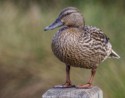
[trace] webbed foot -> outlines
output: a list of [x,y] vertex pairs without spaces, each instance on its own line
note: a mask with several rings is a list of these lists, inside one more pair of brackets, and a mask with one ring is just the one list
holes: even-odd
[[76,86],[74,85],[73,85],[70,83],[64,83],[66,84],[58,85],[54,86],[54,88],[72,88]]
[[83,89],[89,89],[93,87],[91,83],[86,83],[88,84],[80,85],[76,86],[76,88]]

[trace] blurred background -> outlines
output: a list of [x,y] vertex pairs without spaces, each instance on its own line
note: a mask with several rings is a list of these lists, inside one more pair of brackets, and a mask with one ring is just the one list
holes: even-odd
[[[54,85],[61,84],[65,82],[65,65],[56,58],[53,54],[51,50],[51,40],[54,34],[58,29],[46,32],[43,31],[44,27],[52,23],[62,9],[68,6],[73,6],[78,8],[84,14],[86,24],[98,27],[102,29],[105,34],[109,37],[114,49],[121,57],[119,60],[115,59],[108,59],[103,63],[99,67],[95,79],[94,84],[98,86],[102,89],[104,94],[104,98],[125,98],[125,38],[125,1],[123,0],[0,0],[0,98],[41,98],[42,94],[48,89],[54,86]],[[82,84],[86,83],[90,75],[90,70],[83,69],[77,68],[71,68],[71,79],[74,84]]]

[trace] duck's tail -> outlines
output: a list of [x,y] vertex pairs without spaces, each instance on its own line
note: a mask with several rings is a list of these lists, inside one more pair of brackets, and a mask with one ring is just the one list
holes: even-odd
[[111,53],[109,56],[109,57],[119,59],[120,57],[113,49]]

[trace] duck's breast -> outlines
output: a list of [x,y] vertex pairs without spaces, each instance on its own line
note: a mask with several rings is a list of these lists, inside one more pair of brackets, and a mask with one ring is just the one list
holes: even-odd
[[80,36],[80,32],[78,28],[70,28],[66,27],[64,28],[59,30],[54,36],[52,42],[52,50],[57,57],[62,61],[68,64],[68,63],[70,64],[74,62],[77,62],[76,59],[77,58],[79,57],[78,51],[79,53],[78,45],[78,43],[79,45],[78,40]]

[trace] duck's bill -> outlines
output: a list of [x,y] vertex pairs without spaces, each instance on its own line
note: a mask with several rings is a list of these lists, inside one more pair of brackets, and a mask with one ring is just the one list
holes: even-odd
[[46,27],[45,27],[44,31],[55,29],[57,27],[59,27],[63,25],[63,22],[60,21],[62,20],[56,19],[57,20],[50,25]]

